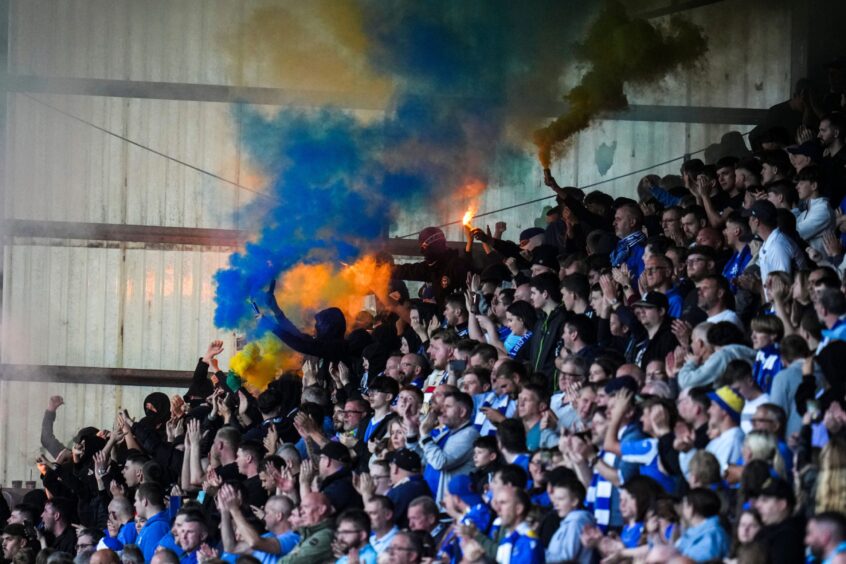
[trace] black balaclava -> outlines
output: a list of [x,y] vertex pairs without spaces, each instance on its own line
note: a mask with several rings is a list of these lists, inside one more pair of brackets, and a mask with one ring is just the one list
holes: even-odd
[[422,254],[427,261],[431,262],[436,260],[442,256],[447,250],[446,239],[442,230],[437,227],[426,227],[419,234],[418,240]]

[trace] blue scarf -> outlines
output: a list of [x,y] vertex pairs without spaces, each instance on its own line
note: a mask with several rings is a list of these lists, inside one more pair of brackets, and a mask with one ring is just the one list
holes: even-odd
[[613,267],[619,267],[629,256],[631,248],[641,245],[646,239],[646,235],[641,231],[637,231],[627,236],[618,242],[617,246],[611,254],[610,259]]

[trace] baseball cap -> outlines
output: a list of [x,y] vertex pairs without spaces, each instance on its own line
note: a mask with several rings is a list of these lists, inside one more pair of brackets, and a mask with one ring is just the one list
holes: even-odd
[[523,230],[520,234],[519,241],[526,241],[537,235],[541,235],[545,233],[544,229],[535,227]]
[[540,245],[532,251],[532,266],[538,265],[554,269],[558,269],[558,248],[551,245]]
[[388,393],[395,397],[399,394],[399,385],[397,381],[389,376],[377,376],[368,387],[368,391],[372,391]]
[[795,494],[793,489],[788,482],[780,478],[770,477],[763,485],[759,495],[762,496],[770,497],[787,500],[791,507],[795,505]]
[[456,475],[448,482],[448,489],[449,493],[458,497],[470,507],[474,506],[482,502],[482,496],[475,492],[472,479],[467,475]]
[[422,466],[421,458],[417,453],[406,448],[395,451],[389,458],[388,461],[394,464],[399,468],[409,472],[419,472]]
[[740,418],[745,402],[745,400],[733,389],[728,386],[724,386],[714,391],[708,393],[709,399],[717,404],[725,411],[729,414],[736,423],[740,423]]
[[604,390],[607,395],[611,395],[623,389],[630,390],[633,394],[637,393],[639,387],[636,380],[631,376],[625,375],[613,379],[606,383]]
[[351,463],[351,456],[347,447],[336,441],[329,441],[320,451],[320,455],[325,456],[331,459],[347,464]]
[[756,200],[749,209],[744,209],[742,213],[742,217],[754,217],[769,224],[775,224],[777,220],[777,211],[774,204],[767,200]]
[[791,146],[786,149],[788,153],[798,155],[803,155],[811,158],[813,162],[818,162],[822,160],[823,150],[816,141],[810,140],[798,145]]
[[669,308],[668,299],[664,293],[654,292],[648,292],[641,296],[640,300],[631,305],[633,307],[651,307],[667,309]]

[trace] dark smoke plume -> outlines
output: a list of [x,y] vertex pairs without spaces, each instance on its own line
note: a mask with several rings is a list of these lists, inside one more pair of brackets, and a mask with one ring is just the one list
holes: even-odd
[[676,69],[693,67],[707,50],[707,40],[701,28],[691,22],[678,18],[672,18],[667,26],[657,26],[646,20],[630,17],[618,2],[608,2],[590,26],[584,40],[576,46],[576,57],[590,67],[578,84],[564,96],[569,105],[568,111],[544,128],[537,130],[534,135],[540,162],[545,168],[549,167],[554,149],[588,126],[602,112],[622,110],[629,106],[624,90],[626,84],[640,85],[660,80]]

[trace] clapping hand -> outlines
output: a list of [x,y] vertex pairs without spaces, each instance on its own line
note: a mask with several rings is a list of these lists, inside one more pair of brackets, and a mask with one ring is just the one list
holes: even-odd
[[631,274],[628,268],[627,264],[623,263],[618,268],[612,268],[612,276],[615,282],[624,287],[624,288],[630,286],[631,282]]
[[826,252],[829,257],[835,257],[840,256],[843,252],[843,247],[839,238],[834,231],[828,230],[823,235],[823,241]]
[[99,480],[107,473],[108,465],[108,460],[104,449],[95,453],[93,457],[94,463],[94,469],[96,478]]
[[216,471],[214,467],[209,466],[206,475],[206,480],[209,486],[213,488],[219,488],[222,484],[222,480]]
[[433,316],[430,321],[428,325],[427,333],[430,338],[432,334],[440,328],[440,322],[437,317],[438,316]]
[[371,475],[368,473],[363,473],[353,476],[353,483],[354,487],[364,500],[372,498],[376,491],[376,487]]
[[517,261],[515,257],[508,257],[504,262],[505,265],[511,273],[512,275],[516,275],[520,272],[517,265]]
[[312,483],[315,477],[315,469],[313,463],[309,460],[305,460],[301,463],[300,474],[300,483],[305,485],[311,489]]
[[[266,434],[263,440],[263,445],[266,451],[271,455],[275,454],[278,447],[279,441],[279,437],[278,432],[275,425],[271,425]],[[267,465],[267,468],[269,468],[273,465]]]
[[546,429],[556,431],[558,427],[558,419],[555,414],[551,409],[546,409],[541,417],[541,429]]
[[224,348],[224,344],[222,340],[213,340],[210,344],[202,360],[207,364],[211,365],[214,358],[223,352]]
[[203,543],[197,550],[197,560],[199,564],[218,559],[219,555],[219,550],[211,547],[206,543]]
[[583,546],[590,548],[596,548],[603,537],[603,535],[599,528],[594,525],[588,524],[583,527],[581,534],[580,535],[580,540]]
[[305,356],[302,366],[303,378],[303,388],[307,387],[317,383],[318,365],[318,361],[317,357]]
[[171,398],[170,402],[171,404],[171,413],[172,417],[176,419],[180,418],[186,414],[187,406],[182,395],[174,394]]
[[186,449],[193,446],[200,447],[201,437],[200,422],[196,419],[190,419],[187,424],[187,429],[185,441]]
[[611,413],[609,420],[613,420],[618,422],[621,421],[624,415],[629,408],[633,395],[632,391],[624,388],[618,391]]
[[118,497],[125,497],[125,488],[115,480],[111,480],[109,485],[109,489],[110,493],[113,498]]
[[242,416],[246,414],[249,405],[246,394],[245,395],[244,391],[239,389],[237,393],[239,401],[238,410],[240,415]]
[[689,346],[691,342],[692,326],[687,322],[680,319],[676,319],[671,322],[671,331],[679,343],[686,346]]

